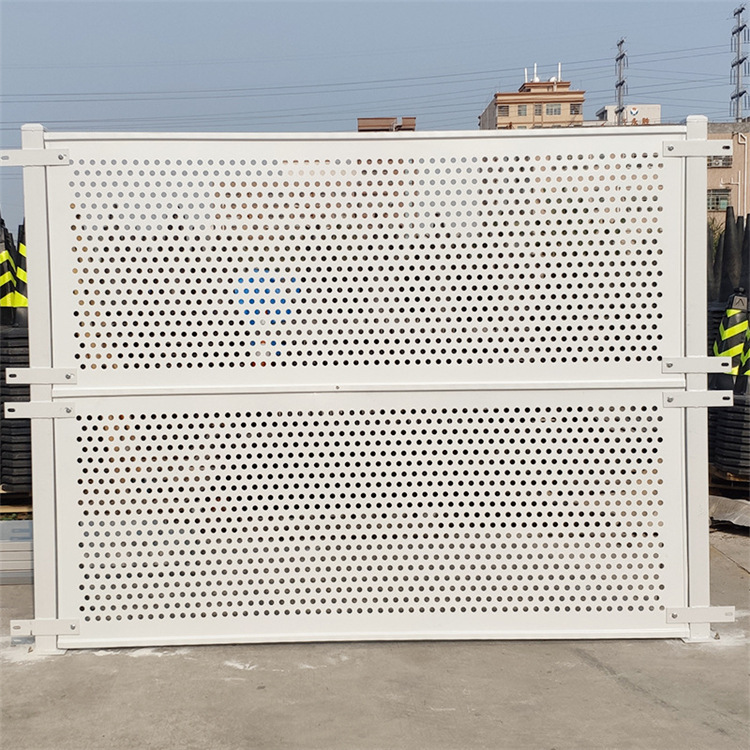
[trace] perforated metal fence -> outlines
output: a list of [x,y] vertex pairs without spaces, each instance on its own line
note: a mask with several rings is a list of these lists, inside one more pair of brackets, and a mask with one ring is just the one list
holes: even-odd
[[[704,353],[703,308],[690,325],[689,301],[702,299],[688,261],[691,210],[706,210],[696,158],[669,154],[666,144],[690,141],[690,126],[533,132],[291,136],[26,133],[28,147],[65,150],[69,164],[28,168],[28,192],[45,188],[35,236],[46,257],[37,267],[32,367],[52,369],[54,383],[33,386],[32,400],[50,402],[56,418],[35,420],[36,452],[51,462],[37,486],[55,517],[47,529],[46,591],[36,601],[56,621],[71,624],[72,635],[55,633],[59,647],[313,639],[688,636],[691,626],[672,609],[707,605],[706,547],[696,525],[706,518],[700,476],[689,478],[689,426],[684,408],[673,408],[666,397],[686,393],[690,375],[665,371],[664,360]],[[705,407],[690,410],[705,422]]]
[[561,137],[498,139],[464,137],[419,139],[401,136],[397,139],[236,141],[76,142],[74,164],[52,177],[66,197],[52,216],[54,233],[64,240],[66,252],[53,259],[65,280],[66,307],[72,308],[56,341],[61,353],[72,348],[86,384],[199,383],[207,371],[216,384],[327,383],[336,378],[402,382],[582,378],[632,379],[655,373],[682,309],[679,273],[681,236],[681,163],[661,155],[662,138]]

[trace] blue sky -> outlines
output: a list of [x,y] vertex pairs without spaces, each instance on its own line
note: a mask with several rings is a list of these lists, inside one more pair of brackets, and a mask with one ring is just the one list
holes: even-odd
[[[593,120],[597,109],[614,101],[616,42],[624,36],[629,57],[627,103],[661,103],[665,120],[680,121],[688,114],[707,114],[711,120],[729,120],[732,13],[737,4],[722,2],[499,2],[377,2],[350,0],[338,2],[186,2],[178,0],[155,2],[47,2],[2,0],[0,7],[2,77],[0,81],[0,148],[18,148],[22,122],[41,122],[51,130],[234,131],[352,131],[359,115],[416,115],[419,130],[476,129],[477,118],[496,90],[517,90],[526,69],[537,63],[541,78],[555,75],[560,61],[564,78],[587,92],[584,115]],[[0,170],[0,210],[12,229],[22,216],[19,169]]]

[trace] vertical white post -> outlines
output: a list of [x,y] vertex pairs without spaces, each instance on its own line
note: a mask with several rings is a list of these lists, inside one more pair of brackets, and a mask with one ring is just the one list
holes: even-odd
[[[31,424],[34,570],[34,619],[57,619],[56,506],[54,468],[54,419],[33,419]],[[50,274],[46,166],[24,167],[23,175],[27,258],[29,312],[29,354],[31,367],[52,368]],[[45,149],[44,129],[41,125],[33,124],[22,127],[22,148],[27,149]],[[41,652],[55,652],[57,648],[57,635],[35,636],[35,649]],[[31,402],[51,401],[52,386],[48,385],[30,385]]]
[[[707,408],[686,408],[685,413],[686,446],[687,555],[688,575],[688,607],[708,607],[710,603],[710,565],[709,532]],[[705,156],[685,157],[685,356],[706,356],[706,318],[707,302],[706,279],[706,223],[707,165]],[[687,140],[707,140],[707,117],[690,115],[687,119]],[[711,632],[709,623],[692,623],[690,627],[690,641],[709,640]],[[686,382],[688,391],[705,391],[707,387],[707,376],[703,374],[686,374]]]

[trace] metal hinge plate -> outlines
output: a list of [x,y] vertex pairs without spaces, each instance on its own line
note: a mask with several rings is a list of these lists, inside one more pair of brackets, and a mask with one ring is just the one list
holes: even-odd
[[666,374],[707,373],[714,373],[731,372],[732,366],[732,362],[731,358],[725,357],[697,357],[667,358],[662,361],[662,372]]
[[8,419],[45,419],[70,418],[75,416],[75,410],[73,402],[6,402],[4,416]]
[[682,391],[663,393],[663,406],[669,408],[669,407],[680,408],[708,408],[728,406],[732,406],[734,402],[733,392],[726,390],[716,390],[714,391]]
[[21,149],[17,150],[0,150],[0,166],[28,167],[33,166],[65,166],[70,165],[71,161],[68,149]]
[[667,622],[676,624],[693,623],[735,622],[735,608],[732,606],[725,607],[702,607],[668,608],[666,611]]
[[62,384],[76,384],[77,380],[77,374],[75,370],[43,368],[7,368],[6,373],[6,383],[11,384],[34,384],[39,385]]
[[80,635],[80,624],[79,620],[67,619],[37,619],[33,620],[11,620],[10,625],[11,633],[11,637],[36,636]]
[[721,140],[688,140],[684,141],[672,141],[663,143],[663,156],[668,157],[702,157],[706,158],[712,156],[728,156],[732,155],[732,142]]

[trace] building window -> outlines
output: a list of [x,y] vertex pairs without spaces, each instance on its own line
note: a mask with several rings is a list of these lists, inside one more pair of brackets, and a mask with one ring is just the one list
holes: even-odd
[[558,104],[546,104],[546,115],[548,116],[561,115],[561,104],[557,103]]
[[498,108],[498,116],[501,117],[508,117],[509,115],[509,105],[499,105]]
[[730,189],[712,189],[707,191],[707,209],[710,211],[724,211],[730,204]]
[[537,116],[541,116],[542,114],[542,104],[538,103],[539,104],[534,104],[534,115]]
[[582,103],[570,103],[570,115],[582,115]]
[[719,156],[712,156],[708,157],[708,168],[728,168],[732,167],[732,155],[721,155]]
[[521,104],[523,105],[518,105],[518,115],[519,117],[523,117],[527,116],[527,105],[525,104]]

